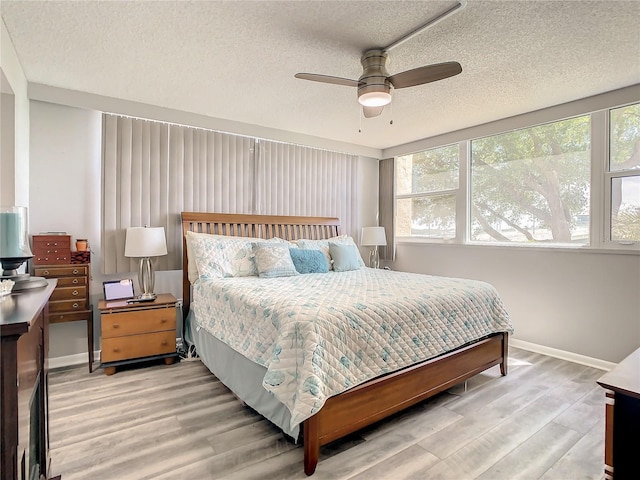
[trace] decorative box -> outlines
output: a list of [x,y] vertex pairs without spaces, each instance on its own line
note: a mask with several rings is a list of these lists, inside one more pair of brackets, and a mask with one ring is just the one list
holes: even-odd
[[75,252],[71,252],[71,264],[83,264],[90,263],[90,256],[91,252],[89,251],[73,251]]

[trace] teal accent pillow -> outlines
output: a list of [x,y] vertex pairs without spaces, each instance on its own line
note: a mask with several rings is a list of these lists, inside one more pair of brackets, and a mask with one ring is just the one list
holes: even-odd
[[304,250],[297,248],[290,248],[289,251],[296,270],[299,274],[318,273],[327,273],[329,270],[329,266],[325,256],[321,250]]
[[333,260],[333,269],[338,272],[345,271],[361,269],[360,260],[361,258],[355,245],[341,244],[330,242],[329,243],[330,254]]

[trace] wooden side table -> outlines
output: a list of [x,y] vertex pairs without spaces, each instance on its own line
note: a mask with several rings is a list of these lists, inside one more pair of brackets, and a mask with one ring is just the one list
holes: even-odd
[[605,389],[606,401],[605,457],[605,480],[611,480],[615,478],[623,479],[630,478],[637,478],[638,471],[640,471],[640,462],[638,455],[637,439],[640,438],[640,347],[625,359],[612,370],[601,377],[597,382]]
[[[90,302],[90,264],[70,264],[51,264],[34,266],[34,275],[49,279],[54,278],[58,279],[57,286],[49,302],[50,324],[79,321],[85,321],[87,330],[88,365],[90,374],[93,370],[94,354],[93,313],[93,308]],[[36,241],[37,236],[34,236],[34,244]]]
[[157,359],[164,359],[166,364],[172,364],[177,357],[176,346],[176,328],[177,300],[172,294],[159,294],[155,301],[129,304],[125,301],[115,301],[107,302],[101,299],[98,306],[101,313],[101,365],[104,369],[106,375],[114,374],[117,366]]

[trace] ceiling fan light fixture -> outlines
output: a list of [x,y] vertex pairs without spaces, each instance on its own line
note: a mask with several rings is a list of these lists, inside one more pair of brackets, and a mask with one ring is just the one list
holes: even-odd
[[383,91],[375,92],[362,93],[358,98],[359,103],[364,106],[371,107],[378,107],[388,105],[391,101],[391,93]]

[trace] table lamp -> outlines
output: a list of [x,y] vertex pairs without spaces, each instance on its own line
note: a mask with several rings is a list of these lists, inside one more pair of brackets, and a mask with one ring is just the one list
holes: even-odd
[[153,293],[154,285],[154,272],[152,264],[151,257],[161,256],[167,254],[166,240],[164,227],[148,227],[131,227],[127,228],[125,246],[125,257],[140,258],[138,277],[141,293],[137,300],[144,301],[154,301],[157,295]]
[[33,257],[33,255],[30,249],[27,236],[27,226],[28,220],[27,207],[11,206],[9,207],[0,207],[0,261],[3,270],[1,280],[9,279],[16,283],[13,286],[13,290],[20,290],[28,288],[42,287],[47,284],[46,280],[40,277],[32,277],[27,273],[18,273],[18,270],[23,263]]
[[361,246],[369,246],[373,247],[370,252],[369,261],[369,266],[372,268],[379,268],[379,259],[378,246],[387,246],[385,231],[384,227],[376,226],[378,227],[363,227],[361,235]]

